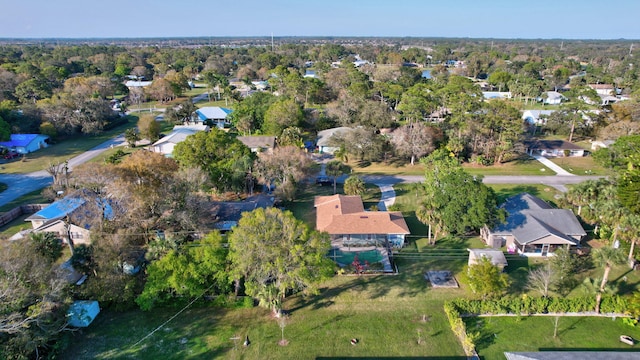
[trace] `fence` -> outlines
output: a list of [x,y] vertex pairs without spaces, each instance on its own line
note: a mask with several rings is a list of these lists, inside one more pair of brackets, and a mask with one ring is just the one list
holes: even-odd
[[28,204],[26,205],[22,205],[14,208],[0,215],[0,227],[4,226],[19,217],[24,214],[31,214],[43,209],[50,204]]

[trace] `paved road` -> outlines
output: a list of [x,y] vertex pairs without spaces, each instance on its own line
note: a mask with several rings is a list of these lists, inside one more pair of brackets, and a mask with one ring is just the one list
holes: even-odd
[[[567,176],[560,175],[550,176],[506,176],[492,175],[483,177],[483,183],[488,184],[541,184],[553,187],[564,192],[568,190],[565,185],[576,184],[584,181],[602,178],[604,176],[577,176],[573,175]],[[415,183],[424,181],[424,176],[418,175],[364,175],[363,180],[368,183],[393,185],[399,183]],[[347,177],[344,176],[337,180],[342,183]]]
[[[8,189],[0,193],[0,207],[28,193],[38,190],[50,185],[53,179],[46,171],[42,170],[26,174],[0,174],[0,182],[7,184]],[[69,168],[72,169],[76,166],[86,162],[112,147],[125,145],[124,135],[120,135],[117,137],[107,141],[73,158],[69,159]]]

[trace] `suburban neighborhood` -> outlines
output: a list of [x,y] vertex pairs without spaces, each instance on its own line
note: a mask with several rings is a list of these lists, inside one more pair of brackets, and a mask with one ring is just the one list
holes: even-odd
[[237,359],[359,359],[390,358],[461,359],[639,359],[640,339],[640,256],[636,247],[640,232],[640,79],[640,63],[629,40],[512,40],[456,38],[281,37],[259,38],[175,39],[167,43],[147,39],[77,40],[31,42],[0,38],[0,299],[0,357],[8,359],[214,358]]

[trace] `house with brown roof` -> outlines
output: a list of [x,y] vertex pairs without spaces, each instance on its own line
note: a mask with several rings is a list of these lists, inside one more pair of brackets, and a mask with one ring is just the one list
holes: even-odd
[[363,203],[360,196],[350,196],[337,194],[332,196],[315,196],[314,206],[316,210],[316,229],[330,234],[333,247],[346,248],[380,247],[385,248],[389,247],[400,248],[404,245],[405,236],[411,233],[401,212],[373,211],[364,211]]

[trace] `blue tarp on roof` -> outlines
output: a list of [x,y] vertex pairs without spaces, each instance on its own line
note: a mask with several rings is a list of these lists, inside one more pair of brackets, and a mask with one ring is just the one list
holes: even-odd
[[69,214],[85,203],[85,200],[80,198],[65,198],[55,202],[43,209],[35,213],[32,217],[38,217],[45,220],[49,220],[63,217]]
[[31,143],[35,138],[39,136],[38,134],[10,134],[10,141],[0,142],[0,146],[9,147],[24,147]]
[[95,318],[99,314],[100,310],[98,301],[92,300],[81,300],[79,301],[75,301],[70,307],[67,312],[67,316],[69,325],[76,327],[87,327]]

